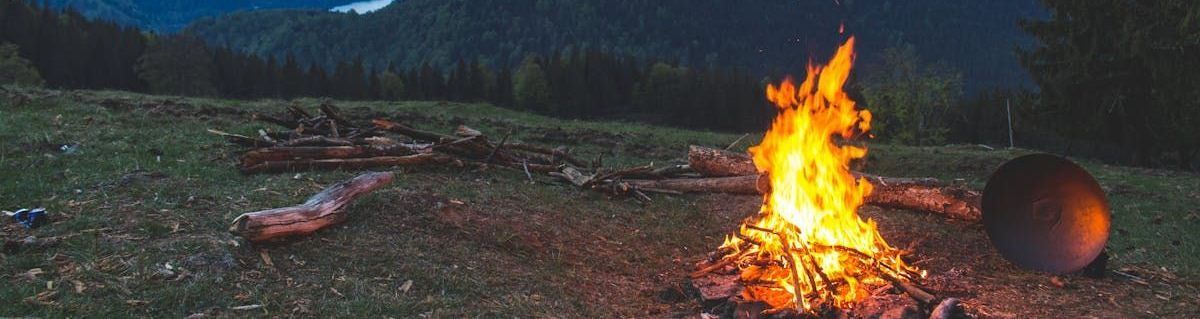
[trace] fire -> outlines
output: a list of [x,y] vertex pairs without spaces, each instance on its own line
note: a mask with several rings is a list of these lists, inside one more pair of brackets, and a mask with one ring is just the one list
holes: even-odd
[[827,66],[809,65],[805,79],[798,87],[789,79],[767,88],[767,98],[779,108],[779,114],[760,144],[750,149],[756,167],[769,178],[770,190],[756,219],[742,224],[738,232],[728,237],[722,247],[741,272],[740,279],[746,287],[743,298],[762,301],[777,309],[794,309],[804,312],[815,312],[821,307],[846,308],[869,295],[868,287],[890,281],[907,281],[921,275],[915,267],[908,266],[900,258],[903,252],[888,245],[879,233],[874,221],[861,219],[856,212],[871,191],[871,184],[856,177],[849,168],[850,161],[866,156],[866,147],[853,144],[851,139],[869,130],[871,112],[859,109],[842,89],[848,78],[854,57],[854,38],[850,37],[838,50]]

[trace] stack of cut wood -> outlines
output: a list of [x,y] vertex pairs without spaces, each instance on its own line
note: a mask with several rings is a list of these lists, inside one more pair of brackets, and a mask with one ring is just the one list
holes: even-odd
[[[756,195],[765,192],[769,187],[746,154],[692,145],[687,153],[688,165],[655,166],[651,165],[621,168],[604,168],[598,159],[590,163],[579,160],[565,147],[554,147],[510,141],[508,134],[495,142],[479,131],[460,124],[451,135],[421,130],[386,119],[375,119],[369,123],[355,123],[345,118],[333,104],[322,103],[319,115],[314,115],[294,105],[288,107],[287,114],[279,116],[254,114],[252,119],[288,128],[284,131],[258,130],[257,136],[240,135],[209,129],[211,133],[225,137],[229,142],[251,148],[240,157],[239,170],[248,174],[311,170],[356,170],[387,167],[433,165],[449,165],[459,167],[500,167],[522,171],[532,180],[535,175],[552,177],[581,188],[650,201],[649,193],[679,194],[686,193],[722,193]],[[861,174],[876,189],[867,200],[867,204],[939,213],[953,218],[976,221],[980,218],[979,193],[959,187],[948,186],[934,179],[892,178]]]

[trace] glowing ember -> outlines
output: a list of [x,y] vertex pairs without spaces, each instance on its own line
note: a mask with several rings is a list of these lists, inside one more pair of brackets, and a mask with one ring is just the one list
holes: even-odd
[[848,77],[854,57],[854,38],[849,38],[825,67],[810,65],[805,80],[797,87],[790,78],[777,86],[771,84],[767,90],[768,99],[780,108],[780,112],[761,144],[750,149],[756,168],[768,176],[771,188],[756,219],[744,223],[737,233],[727,238],[722,248],[739,268],[745,299],[762,301],[777,309],[795,309],[804,312],[814,312],[821,307],[846,308],[869,295],[868,285],[910,280],[921,275],[916,268],[906,265],[900,258],[903,252],[888,245],[880,235],[873,221],[860,219],[856,211],[871,191],[871,184],[854,176],[849,169],[850,161],[866,156],[866,147],[853,145],[849,140],[869,129],[871,114],[865,110],[859,110],[842,88]]

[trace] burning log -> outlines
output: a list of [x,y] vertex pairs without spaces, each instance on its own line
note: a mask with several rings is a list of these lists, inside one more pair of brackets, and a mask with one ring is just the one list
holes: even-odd
[[[902,178],[884,177],[861,173],[854,174],[872,184],[874,190],[866,199],[866,203],[882,207],[897,208],[936,213],[952,218],[970,221],[977,221],[981,219],[980,193],[960,187],[946,185],[933,178]],[[754,169],[754,164],[748,155],[699,146],[691,146],[689,150],[689,165],[696,171],[705,176],[714,176],[713,178],[689,179],[674,181],[658,187],[687,192],[712,192],[736,194],[756,194],[767,191],[761,187],[754,187],[758,181],[758,177],[742,176],[738,179],[730,179],[728,174],[741,173]],[[727,183],[714,183],[710,180],[719,180]]]
[[240,215],[233,221],[230,232],[253,242],[260,242],[287,236],[308,234],[325,227],[342,222],[347,218],[345,209],[348,204],[358,197],[391,183],[394,179],[394,174],[390,172],[372,172],[335,184],[314,195],[301,205],[247,213]]

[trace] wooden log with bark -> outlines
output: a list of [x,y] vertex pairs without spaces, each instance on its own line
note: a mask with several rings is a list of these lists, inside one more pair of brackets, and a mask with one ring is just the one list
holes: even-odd
[[[932,178],[900,178],[884,177],[855,172],[855,174],[873,185],[873,191],[866,199],[867,204],[883,207],[906,209],[942,214],[952,218],[975,222],[981,219],[981,193],[963,187],[948,185]],[[712,177],[704,178],[674,179],[651,181],[625,181],[632,185],[687,192],[709,192],[739,194],[757,194],[766,192],[765,183],[756,175],[729,177],[732,173],[742,173],[754,167],[749,156],[721,150],[698,146],[691,146],[689,152],[689,167],[703,175]]]
[[688,152],[688,160],[690,168],[704,176],[714,177],[741,176],[756,175],[758,172],[749,155],[744,153],[739,153],[713,148],[691,145]]
[[333,185],[314,195],[302,204],[297,206],[278,208],[242,214],[233,221],[230,232],[253,242],[260,242],[283,237],[308,234],[343,221],[347,218],[346,207],[356,198],[387,185],[394,180],[394,174],[390,172],[370,172]]

